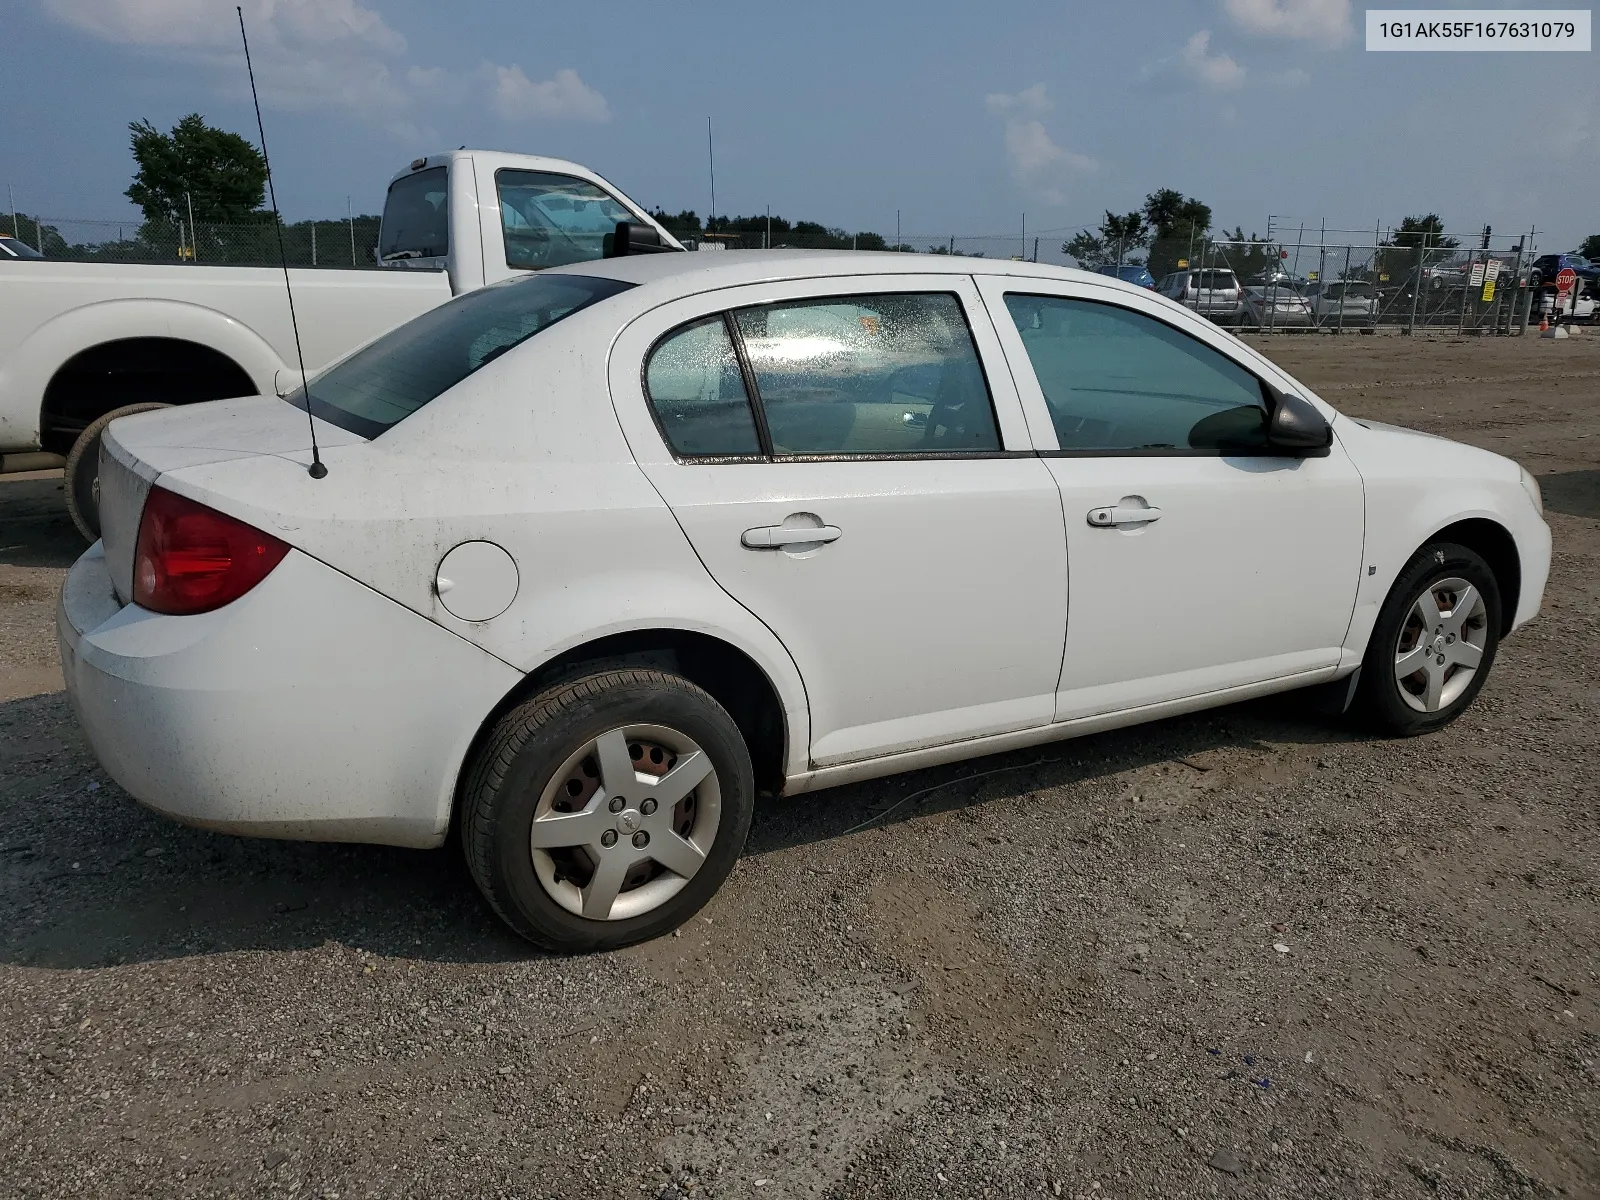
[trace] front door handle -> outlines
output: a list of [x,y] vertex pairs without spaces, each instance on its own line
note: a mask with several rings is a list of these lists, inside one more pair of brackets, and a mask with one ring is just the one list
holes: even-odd
[[829,543],[838,539],[842,532],[840,528],[829,525],[806,527],[796,527],[779,525],[748,529],[743,534],[741,540],[743,547],[754,549],[773,549],[800,544],[814,544]]
[[1087,517],[1089,525],[1099,527],[1111,527],[1127,525],[1141,525],[1151,523],[1159,519],[1161,515],[1161,510],[1153,507],[1128,506],[1119,504],[1099,507],[1089,510]]

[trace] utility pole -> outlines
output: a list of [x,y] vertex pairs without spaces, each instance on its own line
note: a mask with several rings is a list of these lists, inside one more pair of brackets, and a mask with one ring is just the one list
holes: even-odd
[[188,191],[186,189],[185,198],[188,214],[190,238],[191,262],[198,263],[197,244],[197,235],[192,206],[192,200]]
[[898,251],[901,245],[901,210],[897,208],[896,213],[896,239],[895,250]]

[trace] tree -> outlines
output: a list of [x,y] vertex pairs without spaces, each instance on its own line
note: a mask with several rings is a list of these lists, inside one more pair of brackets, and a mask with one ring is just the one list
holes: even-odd
[[1101,240],[1105,245],[1108,254],[1120,264],[1126,260],[1129,252],[1143,247],[1149,240],[1150,228],[1144,213],[1136,211],[1119,216],[1107,211],[1099,230]]
[[1115,254],[1109,254],[1105,241],[1084,229],[1062,244],[1062,252],[1076,260],[1085,269],[1095,269],[1109,262],[1115,261]]
[[168,134],[157,130],[148,120],[130,123],[131,150],[138,169],[125,195],[143,210],[147,221],[174,224],[188,218],[191,205],[195,222],[234,223],[251,220],[261,207],[265,199],[266,167],[264,158],[252,144],[239,135],[207,125],[200,113],[192,113],[182,118]]
[[1410,215],[1403,218],[1400,227],[1389,244],[1402,247],[1441,248],[1454,248],[1459,246],[1459,239],[1443,236],[1443,222],[1437,214],[1429,213],[1424,215]]
[[1591,234],[1583,241],[1578,250],[1578,254],[1592,262],[1600,259],[1600,234]]
[[1178,261],[1204,252],[1207,236],[1212,224],[1212,210],[1208,205],[1173,189],[1161,189],[1148,195],[1142,210],[1151,230],[1149,268],[1158,279],[1176,268]]

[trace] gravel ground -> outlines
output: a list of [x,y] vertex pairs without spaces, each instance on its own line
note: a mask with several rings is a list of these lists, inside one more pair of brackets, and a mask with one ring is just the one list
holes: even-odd
[[0,481],[0,1193],[17,1196],[932,1197],[1572,1197],[1600,1195],[1600,977],[1594,722],[1600,669],[1600,336],[1557,343],[1528,339],[1279,338],[1266,348],[1347,412],[1425,428],[1513,455],[1544,477],[1557,553],[1543,618],[1506,644],[1487,690],[1462,721],[1426,740],[1374,741],[1285,697],[761,806],[746,855],[719,896],[678,935],[612,955],[563,960],[531,953],[487,915],[457,854],[248,841],[183,829],[134,806],[88,755],[53,668],[52,595],[77,548],[51,478]]

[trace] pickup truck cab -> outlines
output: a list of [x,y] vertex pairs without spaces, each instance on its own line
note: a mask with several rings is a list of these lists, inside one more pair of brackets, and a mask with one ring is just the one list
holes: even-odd
[[[67,507],[86,539],[98,538],[98,464],[100,435],[112,419],[149,408],[252,395],[285,394],[300,384],[300,363],[281,269],[188,263],[130,265],[8,258],[0,264],[0,472],[66,467]],[[374,338],[457,295],[524,272],[601,258],[606,235],[622,220],[649,226],[671,247],[682,247],[639,206],[598,174],[573,162],[537,156],[465,149],[414,159],[388,186],[375,265],[390,270],[289,269],[305,371],[312,375]]]

